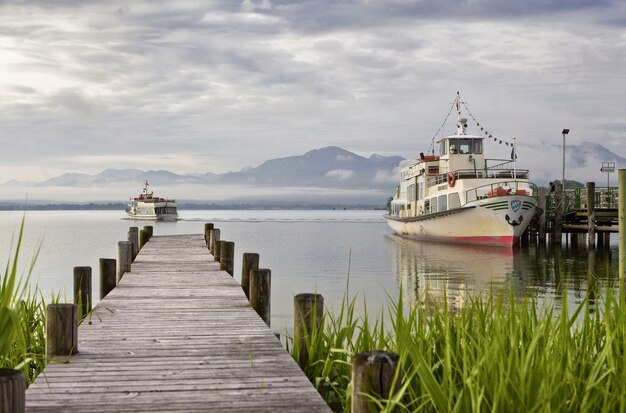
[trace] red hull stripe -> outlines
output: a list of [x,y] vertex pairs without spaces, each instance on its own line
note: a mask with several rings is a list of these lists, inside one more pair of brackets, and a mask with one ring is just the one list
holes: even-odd
[[496,246],[511,247],[517,244],[519,240],[519,236],[471,236],[469,237],[449,237],[453,242],[466,244],[483,245],[491,245]]

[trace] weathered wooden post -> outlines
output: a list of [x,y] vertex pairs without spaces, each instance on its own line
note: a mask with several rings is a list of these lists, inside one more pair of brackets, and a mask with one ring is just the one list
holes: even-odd
[[117,270],[117,283],[119,283],[121,279],[125,272],[131,271],[132,255],[132,242],[128,241],[119,241],[118,244]]
[[148,234],[148,242],[150,239],[153,235],[153,226],[149,225],[148,226],[144,226],[144,230],[146,230]]
[[78,266],[73,268],[73,274],[74,304],[79,305],[79,317],[83,317],[91,311],[92,305],[92,268],[87,266]]
[[215,259],[215,260],[219,262],[221,258],[221,252],[222,244],[226,242],[226,241],[221,240],[217,240],[214,245],[214,251],[213,255]]
[[78,306],[75,304],[47,304],[46,323],[46,357],[51,358],[55,356],[67,356],[78,352],[77,337],[78,313]]
[[618,169],[618,220],[619,242],[618,246],[619,262],[619,271],[620,287],[622,300],[626,300],[626,169]]
[[555,205],[554,223],[555,225],[552,239],[552,243],[560,245],[562,242],[562,226],[564,207],[564,199],[563,184],[558,182],[556,190]]
[[149,234],[147,230],[143,229],[139,231],[139,250],[141,250],[149,240]]
[[221,245],[220,250],[220,269],[228,272],[232,277],[234,273],[234,257],[235,243],[231,241],[220,241]]
[[216,228],[209,230],[210,237],[209,244],[209,249],[212,255],[216,258],[215,250],[217,242],[220,240],[220,229]]
[[100,299],[103,299],[109,292],[115,288],[116,284],[116,260],[109,258],[100,258],[99,261],[100,287]]
[[204,228],[204,238],[208,248],[209,245],[210,237],[210,230],[214,228],[214,224],[212,223],[205,223]]
[[543,210],[542,214],[538,218],[538,229],[537,227],[538,235],[538,244],[545,244],[546,238],[546,229],[545,231],[546,223],[546,218],[548,213],[547,208],[546,195],[547,195],[545,190],[539,190],[539,207]]
[[318,330],[323,328],[324,300],[322,294],[302,293],[294,296],[294,346],[296,347],[297,361],[302,369],[308,364],[308,352],[306,344],[308,338],[316,328]]
[[25,412],[25,390],[26,386],[25,377],[21,370],[2,368],[0,371],[0,412],[5,413],[21,413]]
[[589,248],[595,248],[595,182],[586,182],[587,198],[587,212],[588,234],[588,244]]
[[368,351],[356,355],[352,360],[352,378],[351,413],[364,413],[377,412],[378,410],[371,402],[368,396],[372,396],[381,398],[388,399],[392,393],[392,386],[396,373],[399,357],[397,354],[383,351]]
[[243,290],[245,294],[248,299],[250,298],[249,292],[250,288],[250,270],[258,270],[259,266],[260,257],[258,253],[243,253],[242,266],[241,285]]
[[128,232],[128,236],[127,238],[132,244],[132,253],[131,262],[134,261],[136,256],[137,256],[139,248],[139,238],[138,227],[130,227]]
[[271,271],[268,269],[259,269],[250,271],[250,304],[256,311],[266,324],[270,327],[271,311]]

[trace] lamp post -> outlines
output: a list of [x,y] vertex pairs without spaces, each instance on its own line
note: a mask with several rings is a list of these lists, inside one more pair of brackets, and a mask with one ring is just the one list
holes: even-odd
[[562,134],[563,139],[562,152],[562,158],[563,156],[562,165],[562,191],[565,192],[565,138],[568,133],[569,133],[570,129],[563,129]]

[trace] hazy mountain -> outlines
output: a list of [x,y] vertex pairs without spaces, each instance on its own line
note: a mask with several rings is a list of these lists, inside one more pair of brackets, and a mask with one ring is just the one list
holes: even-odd
[[66,173],[56,177],[37,184],[37,186],[74,186],[78,187],[89,186],[95,186],[124,183],[135,182],[139,184],[146,180],[149,182],[157,182],[161,185],[168,185],[186,183],[203,183],[206,181],[200,177],[189,175],[180,175],[164,170],[153,171],[155,170],[144,171],[136,169],[107,169],[95,175],[82,174],[76,173]]
[[398,156],[388,157],[373,154],[369,159],[338,147],[327,147],[310,151],[303,155],[269,160],[257,167],[247,167],[237,172],[231,172],[223,174],[205,173],[182,175],[163,170],[153,171],[144,171],[136,169],[107,169],[95,175],[76,173],[66,173],[34,185],[42,187],[56,186],[67,187],[86,187],[135,182],[138,186],[146,180],[152,184],[160,186],[167,186],[181,184],[222,184],[237,185],[242,184],[269,187],[308,187],[358,189],[388,189],[394,186],[398,178],[398,165],[404,159]]
[[269,160],[257,167],[224,174],[218,178],[218,182],[226,184],[250,184],[274,187],[306,187],[362,189],[366,188],[377,189],[393,187],[398,179],[398,165],[404,158],[398,156],[386,157],[378,155],[373,155],[368,159],[341,148],[332,146],[310,151],[303,155]]

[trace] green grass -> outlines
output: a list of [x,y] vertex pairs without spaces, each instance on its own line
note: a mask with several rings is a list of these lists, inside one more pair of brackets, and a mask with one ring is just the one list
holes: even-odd
[[[444,296],[435,307],[404,309],[402,300],[389,304],[387,318],[382,314],[374,320],[367,316],[356,316],[354,311],[355,301],[345,304],[334,314],[325,314],[324,327],[315,326],[307,342],[309,363],[302,369],[335,411],[349,411],[351,359],[355,354],[370,350],[385,350],[399,354],[399,377],[396,393],[387,400],[377,400],[379,411],[422,412],[559,412],[582,411],[626,412],[626,309],[613,289],[608,289],[600,306],[596,303],[594,311],[587,298],[568,315],[568,304],[565,300],[558,314],[553,308],[538,309],[533,298],[517,298],[512,294],[489,295],[485,297],[470,297],[462,308],[451,312]],[[292,337],[288,337],[288,345],[296,361],[299,356]]]
[[31,383],[38,373],[42,371],[45,365],[45,302],[38,289],[28,289],[28,281],[32,272],[38,253],[38,248],[30,263],[27,274],[23,275],[18,273],[18,263],[24,228],[24,217],[20,226],[14,253],[12,250],[6,264],[0,287],[0,367],[20,369],[24,372],[27,384]]

